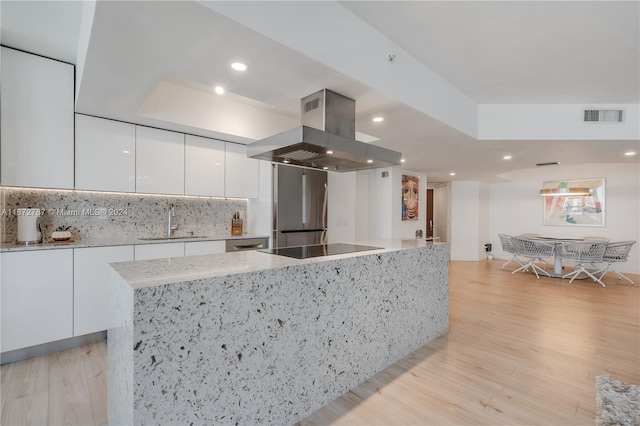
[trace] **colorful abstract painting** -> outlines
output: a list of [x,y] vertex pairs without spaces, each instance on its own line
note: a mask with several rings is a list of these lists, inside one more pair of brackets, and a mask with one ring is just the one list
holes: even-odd
[[544,225],[561,226],[605,226],[605,183],[604,179],[582,179],[580,180],[558,181],[550,181],[544,182],[543,189],[553,189],[557,188],[559,192],[566,191],[570,188],[588,188],[588,195],[562,195],[544,196]]

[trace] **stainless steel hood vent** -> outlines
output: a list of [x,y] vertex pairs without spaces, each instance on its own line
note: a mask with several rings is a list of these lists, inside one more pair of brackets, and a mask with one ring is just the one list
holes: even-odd
[[324,89],[301,99],[301,109],[302,125],[292,129],[247,145],[247,157],[300,166],[343,172],[401,165],[401,153],[355,140],[355,101],[328,89]]

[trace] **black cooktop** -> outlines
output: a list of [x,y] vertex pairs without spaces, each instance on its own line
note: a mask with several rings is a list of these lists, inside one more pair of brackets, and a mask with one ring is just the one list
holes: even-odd
[[311,245],[291,247],[265,249],[257,250],[266,253],[280,255],[300,259],[357,252],[371,250],[382,249],[382,247],[378,247],[341,243],[336,243],[332,244],[327,244]]

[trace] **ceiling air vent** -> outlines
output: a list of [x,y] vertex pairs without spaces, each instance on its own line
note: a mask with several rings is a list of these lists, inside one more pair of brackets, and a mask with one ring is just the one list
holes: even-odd
[[584,122],[623,122],[623,110],[584,110]]
[[540,167],[543,166],[559,165],[562,163],[558,162],[547,162],[543,163],[536,163],[536,166]]

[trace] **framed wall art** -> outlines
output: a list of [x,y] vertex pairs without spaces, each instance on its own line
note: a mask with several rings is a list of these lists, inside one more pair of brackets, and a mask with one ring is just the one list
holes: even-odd
[[419,216],[419,178],[414,176],[402,175],[402,221],[413,220],[418,220]]
[[605,179],[598,179],[587,179],[560,181],[545,181],[541,192],[544,204],[544,225],[559,226],[605,226]]

